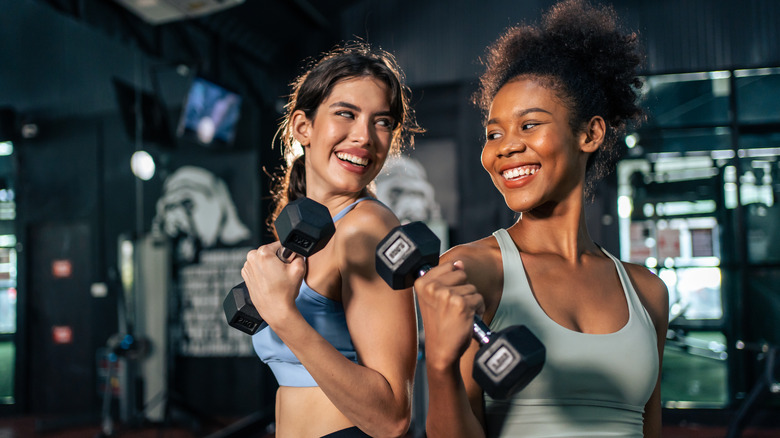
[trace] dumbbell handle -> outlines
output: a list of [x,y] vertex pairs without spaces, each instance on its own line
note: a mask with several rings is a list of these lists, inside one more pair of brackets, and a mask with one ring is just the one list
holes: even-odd
[[276,252],[277,257],[283,262],[287,264],[289,264],[292,260],[294,252],[290,249],[283,246],[281,246]]
[[[489,343],[490,338],[493,333],[485,323],[479,315],[475,314],[474,317],[473,327],[473,331],[472,335],[474,339],[478,341],[481,346]],[[433,266],[426,264],[419,268],[418,277],[421,277],[427,273]]]
[[489,343],[493,333],[479,315],[474,314],[473,333],[473,337],[478,341],[481,346]]
[[[245,282],[242,282],[231,289],[222,305],[229,325],[250,335],[254,334],[265,324],[253,304],[247,287]],[[292,259],[293,251],[284,247],[280,247],[276,252],[277,257],[284,263],[289,263]]]

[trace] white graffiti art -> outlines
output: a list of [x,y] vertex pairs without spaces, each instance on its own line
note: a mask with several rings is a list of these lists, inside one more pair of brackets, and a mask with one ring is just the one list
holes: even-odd
[[191,166],[183,166],[178,169],[165,180],[162,195],[156,204],[156,215],[153,221],[153,232],[162,232],[175,240],[177,259],[192,262],[196,260],[200,250],[217,246],[232,246],[251,237],[251,231],[241,221],[226,183],[211,172],[203,168]]
[[227,325],[221,303],[230,289],[241,280],[240,270],[250,248],[246,246],[251,236],[249,228],[243,224],[238,216],[235,204],[225,182],[206,169],[192,166],[185,166],[178,169],[165,180],[162,195],[157,203],[152,232],[166,235],[171,238],[176,262],[177,293],[178,309],[176,319],[179,326],[175,349],[181,356],[196,357],[232,357],[253,355],[251,338]]

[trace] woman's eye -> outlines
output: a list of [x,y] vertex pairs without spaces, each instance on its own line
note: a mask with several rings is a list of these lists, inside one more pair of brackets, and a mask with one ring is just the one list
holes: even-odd
[[501,134],[497,132],[489,132],[491,133],[487,133],[486,138],[488,141],[498,139],[496,138],[500,138]]
[[538,125],[538,123],[526,123],[522,125],[522,129],[525,130],[530,129]]
[[341,116],[347,118],[354,119],[355,117],[353,113],[349,111],[339,111],[335,113],[337,114],[335,115]]
[[381,118],[376,121],[377,125],[378,125],[384,128],[391,129],[396,125],[392,119],[385,118]]

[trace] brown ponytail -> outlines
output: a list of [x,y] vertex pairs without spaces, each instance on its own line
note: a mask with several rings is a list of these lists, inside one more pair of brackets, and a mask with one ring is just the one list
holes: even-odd
[[283,175],[272,178],[271,191],[274,205],[274,209],[267,220],[267,225],[269,230],[275,233],[273,223],[286,205],[290,202],[306,196],[305,169],[305,158],[303,154],[294,159],[292,163],[284,169]]

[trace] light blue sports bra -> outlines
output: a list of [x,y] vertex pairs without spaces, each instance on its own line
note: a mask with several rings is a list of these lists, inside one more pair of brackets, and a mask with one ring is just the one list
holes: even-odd
[[[353,362],[357,363],[357,355],[350,336],[342,303],[326,297],[309,287],[304,279],[300,288],[299,294],[296,300],[296,305],[306,321],[321,335],[342,354]],[[269,365],[280,386],[305,387],[314,387],[318,385],[310,374],[292,352],[281,340],[271,328],[265,324],[252,338],[254,349],[262,361]],[[375,200],[371,197],[363,197],[346,207],[333,217],[334,222],[340,220],[359,203],[368,199]]]

